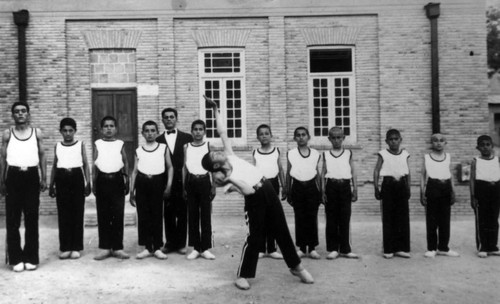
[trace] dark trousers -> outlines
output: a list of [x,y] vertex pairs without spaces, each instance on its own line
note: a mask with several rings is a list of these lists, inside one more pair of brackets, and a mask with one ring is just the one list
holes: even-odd
[[309,181],[303,182],[294,179],[292,183],[291,193],[295,219],[295,223],[296,245],[301,248],[307,246],[312,248],[317,246],[319,244],[318,233],[318,219],[317,219],[320,200],[320,193],[317,185],[315,179]]
[[442,181],[429,178],[427,182],[426,193],[425,193],[427,201],[426,210],[427,247],[427,250],[431,251],[435,251],[437,250],[446,252],[449,251],[448,245],[450,237],[450,225],[451,203],[451,197],[452,189],[450,180]]
[[174,251],[186,247],[187,231],[187,205],[186,201],[183,197],[183,192],[181,179],[176,181],[174,177],[170,199],[164,200],[164,212],[165,232],[166,242],[165,246],[168,251]]
[[242,255],[237,275],[238,277],[247,278],[254,278],[256,271],[258,259],[259,247],[263,239],[266,219],[270,219],[269,224],[284,258],[285,262],[289,268],[293,268],[300,264],[300,259],[297,254],[289,231],[283,209],[281,203],[270,182],[266,180],[261,188],[251,195],[245,196],[245,206],[246,220],[249,231],[243,248]]
[[382,188],[381,192],[382,200],[383,245],[384,253],[392,253],[400,251],[409,252],[410,250],[410,234],[409,211],[409,194],[407,190],[407,179],[404,177],[399,180],[389,177],[384,177],[382,184]]
[[166,186],[164,174],[154,175],[146,175],[139,172],[137,175],[135,182],[136,201],[138,220],[138,241],[139,245],[144,246],[149,252],[154,252],[163,246],[163,194]]
[[212,248],[211,204],[210,195],[211,188],[210,177],[208,174],[201,177],[189,174],[187,184],[188,217],[189,225],[189,246],[192,246],[197,252],[202,252],[208,249]]
[[[15,167],[9,167],[7,172],[6,183],[7,196],[6,197],[6,224],[8,255],[9,265],[15,265],[21,262],[29,263],[35,265],[39,264],[39,237],[38,222],[40,199],[39,201],[40,186],[39,175],[37,167],[29,167],[27,171],[22,171]],[[25,245],[23,249],[21,246],[21,240],[19,230],[21,222],[21,215],[24,215],[25,235]]]
[[79,251],[83,250],[84,222],[84,212],[85,196],[84,192],[85,186],[84,178],[82,168],[75,168],[71,169],[57,169],[55,177],[56,193],[56,201],[58,212],[59,238],[60,244],[60,251]]
[[98,224],[99,248],[104,249],[120,250],[123,249],[124,215],[124,193],[125,189],[123,177],[120,172],[109,174],[99,172],[96,181],[96,205]]
[[476,180],[475,187],[475,196],[479,202],[476,211],[476,243],[478,251],[487,252],[492,252],[500,250],[497,245],[499,227],[498,220],[500,209],[500,182],[493,183]]
[[326,225],[325,231],[327,251],[336,251],[345,254],[351,252],[350,237],[351,200],[352,196],[350,180],[336,180],[328,179],[327,181],[325,190],[327,198],[327,202],[325,203]]
[[[276,241],[271,228],[270,224],[268,224],[271,219],[267,218],[265,224],[264,237],[260,247],[259,252],[266,253],[272,253],[276,251]],[[274,177],[276,178],[272,178],[268,179],[271,183],[277,195],[279,196],[279,184],[278,177]]]

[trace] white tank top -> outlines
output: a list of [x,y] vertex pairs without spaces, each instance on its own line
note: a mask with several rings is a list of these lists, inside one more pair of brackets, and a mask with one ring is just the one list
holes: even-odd
[[83,167],[82,148],[82,141],[77,141],[70,145],[64,145],[61,141],[56,144],[57,168],[67,168],[65,169]]
[[114,173],[120,171],[124,165],[121,152],[124,142],[121,140],[105,141],[100,139],[95,142],[95,145],[98,153],[97,158],[95,161],[95,164],[100,171],[106,173]]
[[445,158],[442,160],[434,160],[430,154],[425,154],[424,157],[425,168],[428,176],[430,178],[443,180],[450,179],[451,175],[450,169],[451,157],[449,153],[445,153]]
[[258,148],[253,151],[253,155],[255,159],[255,164],[257,168],[261,170],[266,178],[274,178],[278,176],[279,172],[278,161],[280,156],[280,152],[278,148],[273,148],[273,150],[269,152],[265,153],[266,152],[260,152]]
[[334,156],[331,151],[325,152],[323,153],[326,165],[327,170],[325,176],[326,178],[343,179],[351,179],[352,177],[350,162],[352,156],[352,152],[348,149],[344,149],[339,156]]
[[383,160],[383,163],[380,172],[380,176],[391,176],[397,178],[404,176],[409,174],[409,170],[407,160],[410,156],[408,152],[404,149],[398,154],[393,154],[386,150],[381,150],[379,153]]
[[483,159],[476,156],[476,180],[480,180],[490,182],[496,182],[500,180],[500,167],[499,160],[496,155],[493,159],[489,160]]
[[202,144],[197,146],[196,146],[191,143],[187,143],[186,156],[185,154],[186,160],[186,167],[189,173],[196,175],[203,175],[209,172],[203,168],[201,163],[203,156],[209,152],[209,144],[210,143],[206,142]]
[[167,145],[162,143],[158,143],[157,147],[152,150],[146,150],[142,145],[136,149],[137,163],[137,170],[142,173],[148,175],[157,175],[165,173],[165,156]]
[[7,147],[7,152],[6,161],[9,166],[26,167],[34,167],[39,165],[38,145],[35,128],[31,128],[31,132],[30,136],[26,139],[21,139],[17,138],[14,132],[13,127],[10,131],[10,138]]
[[230,176],[231,178],[242,181],[252,187],[258,183],[263,177],[263,173],[256,167],[244,160],[240,158],[233,154],[227,156],[227,158],[232,167],[232,172]]
[[311,180],[316,177],[317,173],[317,165],[320,159],[320,154],[316,149],[309,148],[310,151],[308,156],[304,156],[299,153],[298,147],[288,151],[288,159],[291,165],[290,176],[300,181],[307,181]]

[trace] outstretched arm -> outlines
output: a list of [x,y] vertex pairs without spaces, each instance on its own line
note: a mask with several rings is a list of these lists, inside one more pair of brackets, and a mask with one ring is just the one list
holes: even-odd
[[213,109],[216,120],[216,125],[217,131],[222,141],[223,146],[224,148],[224,152],[229,155],[230,154],[234,154],[232,149],[231,142],[228,137],[227,134],[227,129],[220,115],[217,105],[213,100],[209,98],[204,95],[204,98],[207,103],[207,105]]

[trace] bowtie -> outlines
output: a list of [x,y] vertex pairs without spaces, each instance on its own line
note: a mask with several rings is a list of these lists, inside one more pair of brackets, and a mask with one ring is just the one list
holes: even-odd
[[168,135],[171,134],[175,134],[176,132],[176,130],[169,130],[171,131],[166,131],[167,136]]

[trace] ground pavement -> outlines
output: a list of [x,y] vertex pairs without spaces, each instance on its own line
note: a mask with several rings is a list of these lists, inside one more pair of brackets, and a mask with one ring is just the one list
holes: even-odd
[[[13,273],[8,266],[0,267],[0,303],[482,303],[498,303],[500,296],[500,257],[479,258],[475,256],[474,223],[471,218],[453,218],[452,225],[451,248],[462,254],[460,258],[437,257],[433,259],[424,258],[425,246],[425,223],[422,218],[413,218],[411,223],[412,259],[394,258],[388,261],[381,256],[381,223],[379,217],[353,217],[352,228],[352,249],[362,257],[358,260],[338,259],[331,261],[325,259],[324,218],[319,218],[320,240],[318,251],[322,256],[321,260],[303,259],[303,263],[317,281],[311,285],[301,284],[298,279],[290,274],[284,262],[265,258],[259,261],[256,278],[250,281],[252,288],[246,292],[236,289],[233,284],[246,231],[243,217],[216,217],[213,221],[215,246],[212,251],[218,257],[213,261],[201,259],[189,261],[179,254],[169,254],[169,258],[163,261],[152,258],[141,260],[120,260],[113,258],[102,261],[94,261],[93,257],[97,250],[97,227],[85,227],[85,251],[79,260],[58,260],[58,232],[55,216],[42,216],[40,223],[40,268],[32,272]],[[134,255],[138,252],[136,227],[128,226],[125,230],[125,250]],[[5,237],[5,218],[0,216],[0,236]],[[289,217],[288,221],[293,235],[293,217]],[[4,253],[5,245],[2,240],[0,247],[0,253]]]

